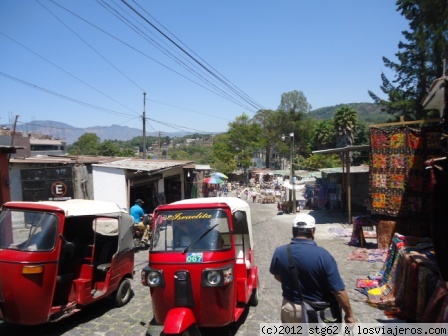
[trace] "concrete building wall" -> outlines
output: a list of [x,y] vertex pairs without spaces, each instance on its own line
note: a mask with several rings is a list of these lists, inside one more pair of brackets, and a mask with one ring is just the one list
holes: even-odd
[[92,169],[90,165],[79,164],[81,165],[75,165],[73,169],[73,178],[74,194],[74,198],[79,199],[85,199],[92,200],[94,199],[93,184]]
[[10,188],[11,194],[11,200],[14,201],[23,201],[22,188],[20,172],[20,167],[19,167],[15,165],[10,165],[10,172],[9,177],[10,175],[11,190]]
[[93,184],[93,192],[95,200],[108,201],[114,202],[124,209],[127,209],[127,189],[126,178],[124,169],[99,166],[93,166],[92,172]]

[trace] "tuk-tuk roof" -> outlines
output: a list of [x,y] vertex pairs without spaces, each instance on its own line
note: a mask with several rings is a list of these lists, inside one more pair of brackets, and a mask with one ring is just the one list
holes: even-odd
[[250,209],[248,203],[243,200],[239,198],[233,197],[210,197],[206,198],[198,198],[188,199],[177,201],[170,204],[202,204],[207,203],[205,204],[216,203],[224,203],[228,205],[231,209],[232,213],[239,210],[245,211],[250,213]]
[[106,215],[109,214],[113,214],[126,213],[126,211],[122,209],[116,204],[112,202],[78,199],[71,199],[73,200],[57,201],[50,201],[28,202],[9,202],[5,204],[6,207],[10,206],[15,207],[25,207],[33,209],[38,209],[39,206],[45,206],[47,209],[56,211],[63,210],[66,217],[77,216],[97,215],[102,214]]
[[[251,213],[249,205],[246,201],[236,197],[209,197],[207,198],[199,198],[187,199],[179,201],[173,202],[167,205],[188,205],[196,204],[199,208],[203,204],[221,204],[223,203],[230,207],[232,214],[239,210],[245,212],[246,214],[250,244],[251,248],[254,246],[253,241],[252,230]],[[168,206],[163,204],[163,207]]]

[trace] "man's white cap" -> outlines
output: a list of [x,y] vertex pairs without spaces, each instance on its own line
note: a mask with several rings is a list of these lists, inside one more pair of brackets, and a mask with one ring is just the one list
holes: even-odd
[[315,228],[315,218],[309,214],[301,213],[296,216],[293,221],[293,227],[297,228],[306,229],[311,229]]

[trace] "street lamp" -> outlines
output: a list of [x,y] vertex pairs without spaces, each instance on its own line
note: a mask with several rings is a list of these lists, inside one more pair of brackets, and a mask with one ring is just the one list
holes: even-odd
[[[290,182],[292,189],[292,211],[295,215],[297,208],[296,196],[295,185],[294,171],[293,164],[293,160],[295,148],[295,144],[294,133],[290,133],[289,136],[282,135],[282,141],[285,141],[288,137],[291,141],[290,142]],[[290,199],[291,201],[291,196]]]

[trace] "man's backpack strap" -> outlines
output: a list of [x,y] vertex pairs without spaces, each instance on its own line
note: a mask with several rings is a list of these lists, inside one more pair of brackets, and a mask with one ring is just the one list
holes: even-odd
[[298,275],[298,271],[296,266],[294,263],[291,253],[291,244],[288,244],[286,248],[288,257],[289,267],[290,272],[292,276],[292,281],[294,285],[294,287],[298,292],[300,301],[303,301],[302,290],[301,291],[300,281]]

